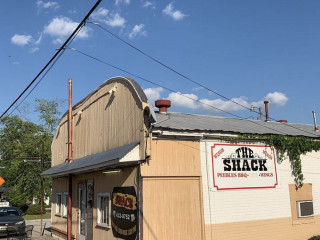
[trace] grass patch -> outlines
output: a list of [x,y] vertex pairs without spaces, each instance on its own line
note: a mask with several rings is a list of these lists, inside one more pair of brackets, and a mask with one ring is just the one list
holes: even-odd
[[[41,219],[41,215],[26,215],[22,217],[26,220],[32,220]],[[51,213],[49,212],[50,213],[46,213],[42,215],[43,219],[50,219],[51,217]]]

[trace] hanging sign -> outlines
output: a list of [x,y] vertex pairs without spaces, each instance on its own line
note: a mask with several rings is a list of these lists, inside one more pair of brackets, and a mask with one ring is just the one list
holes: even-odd
[[135,240],[136,238],[138,225],[137,218],[137,199],[136,192],[134,187],[114,187],[112,195],[111,216],[112,230],[115,237],[124,239],[129,240]]
[[215,190],[251,189],[268,188],[274,188],[278,185],[277,168],[277,164],[275,150],[274,148],[266,145],[217,144],[211,145],[212,162],[213,184],[214,191]]

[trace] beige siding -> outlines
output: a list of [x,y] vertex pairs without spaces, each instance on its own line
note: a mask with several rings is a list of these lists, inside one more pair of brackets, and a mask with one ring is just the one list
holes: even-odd
[[53,179],[52,201],[51,216],[52,223],[52,227],[54,227],[61,230],[62,231],[67,232],[67,220],[65,217],[56,215],[56,195],[57,193],[61,193],[62,195],[62,203],[63,201],[63,194],[64,192],[68,192],[68,178],[66,177],[66,178]]
[[292,224],[292,218],[282,218],[265,220],[236,222],[223,224],[210,225],[206,225],[206,240],[231,240],[235,239],[240,240],[271,240],[306,240],[315,235],[319,234],[320,215],[314,217],[314,221],[306,224]]
[[201,173],[200,165],[199,142],[178,140],[152,140],[151,151],[151,159],[142,165],[141,172],[143,179],[143,239],[150,240],[180,239],[183,240],[203,239],[204,233],[202,212]]
[[152,153],[151,155],[151,159],[144,164],[142,164],[141,174],[143,177],[152,176],[201,176],[200,157],[199,150],[200,142],[192,141],[164,140],[153,140],[151,149]]
[[[75,159],[117,147],[136,141],[143,142],[144,121],[143,116],[142,103],[137,100],[136,92],[119,82],[117,84],[117,91],[113,94],[107,93],[115,83],[105,85],[83,102],[75,107],[73,111],[73,158]],[[57,129],[52,146],[52,164],[53,166],[64,162],[67,158],[68,126],[68,117],[66,114],[62,119]],[[82,114],[78,114],[81,109]]]
[[[79,201],[78,185],[88,180],[93,180],[94,190],[93,220],[93,233],[94,239],[104,240],[115,239],[111,229],[97,227],[97,194],[101,192],[110,192],[111,196],[114,187],[129,186],[134,186],[137,192],[136,180],[137,174],[136,168],[125,168],[122,172],[113,174],[104,174],[101,172],[95,172],[87,174],[78,175],[73,177],[73,211],[72,220],[73,224],[72,229],[72,234],[78,237],[79,227],[79,206],[78,199]],[[55,216],[55,196],[52,206],[52,226],[53,228],[65,233],[67,232],[67,219],[59,216]],[[65,179],[54,179],[54,197],[56,192],[63,191],[67,191],[67,178]]]
[[198,240],[203,239],[203,224],[201,210],[200,177],[188,177],[186,178],[148,178],[143,180],[143,239],[148,240],[165,240],[169,239],[182,240]]

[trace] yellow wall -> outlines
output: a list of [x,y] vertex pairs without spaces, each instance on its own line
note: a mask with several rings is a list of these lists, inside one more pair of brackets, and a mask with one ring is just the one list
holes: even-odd
[[207,240],[235,240],[233,239],[242,240],[306,240],[315,235],[319,234],[320,215],[313,217],[313,221],[306,224],[292,224],[292,218],[284,218],[267,220],[251,221],[237,222],[224,224],[208,225],[205,226]]
[[199,142],[193,141],[161,140],[153,140],[151,148],[151,159],[146,163],[142,164],[141,174],[143,178],[143,240],[165,240],[169,239],[182,240],[194,240],[203,239],[204,234],[202,210],[201,175],[199,147]]

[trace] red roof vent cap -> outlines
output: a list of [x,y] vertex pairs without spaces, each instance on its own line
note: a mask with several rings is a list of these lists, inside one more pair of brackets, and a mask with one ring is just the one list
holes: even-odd
[[162,99],[160,100],[156,100],[155,102],[155,106],[159,108],[159,112],[162,113],[167,113],[169,107],[171,107],[171,101],[166,99]]

